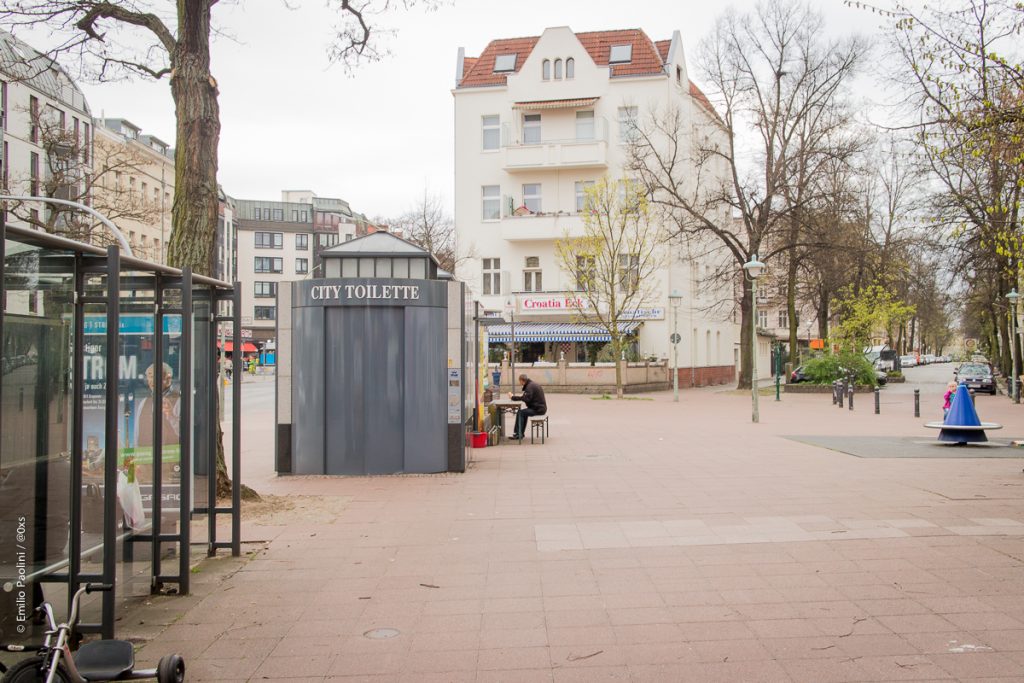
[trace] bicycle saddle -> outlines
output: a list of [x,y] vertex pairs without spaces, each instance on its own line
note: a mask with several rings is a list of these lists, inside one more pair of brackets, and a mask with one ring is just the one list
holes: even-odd
[[84,644],[74,655],[75,664],[81,676],[88,681],[103,681],[114,680],[133,669],[134,665],[134,650],[132,644],[126,641],[116,640],[99,640]]

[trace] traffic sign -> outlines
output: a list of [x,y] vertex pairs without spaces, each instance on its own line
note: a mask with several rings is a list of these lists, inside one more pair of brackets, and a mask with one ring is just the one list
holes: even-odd
[[672,333],[670,336],[670,342],[673,344],[678,344],[681,340],[681,336],[677,333]]

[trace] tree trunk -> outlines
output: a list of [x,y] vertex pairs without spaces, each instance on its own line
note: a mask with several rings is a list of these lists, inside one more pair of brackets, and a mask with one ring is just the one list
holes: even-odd
[[621,359],[622,355],[622,342],[621,338],[617,336],[612,336],[612,345],[615,367],[616,396],[618,400],[624,397]]
[[752,355],[754,351],[752,341],[753,325],[757,323],[753,320],[752,309],[753,299],[752,284],[748,277],[743,277],[743,289],[741,301],[741,328],[740,351],[740,370],[737,385],[737,389],[749,389],[752,385]]
[[173,230],[168,248],[168,260],[177,267],[190,267],[197,274],[210,275],[214,272],[214,249],[218,207],[217,177],[220,124],[217,86],[210,72],[210,13],[209,0],[178,0],[178,41],[173,60],[174,69],[171,81],[171,89],[176,111],[175,190],[172,217]]
[[796,261],[791,258],[788,270],[787,291],[787,311],[789,327],[789,361],[792,367],[796,368],[799,363],[798,344],[798,331],[799,321],[797,320],[796,309],[797,265]]
[[[172,62],[171,91],[176,113],[175,188],[172,212],[172,231],[168,247],[168,263],[179,268],[191,268],[193,273],[210,276],[215,272],[215,237],[218,212],[217,174],[220,127],[217,85],[210,71],[210,0],[178,0],[178,39]],[[217,489],[219,496],[231,491],[225,463],[222,431],[218,421],[217,456]]]
[[819,339],[824,340],[828,338],[829,300],[827,296],[823,296],[817,309],[818,329]]
[[997,313],[995,317],[997,323],[998,345],[999,353],[998,366],[1005,377],[1011,375],[1011,365],[1012,365],[1010,353],[1009,328],[1007,317]]

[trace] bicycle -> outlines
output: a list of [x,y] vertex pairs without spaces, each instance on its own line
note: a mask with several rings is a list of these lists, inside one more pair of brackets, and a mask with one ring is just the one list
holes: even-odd
[[88,642],[72,653],[69,643],[78,619],[79,606],[82,595],[90,592],[112,590],[112,585],[86,584],[77,590],[72,599],[70,614],[66,622],[57,624],[51,605],[45,602],[35,611],[45,616],[48,626],[43,644],[39,645],[0,644],[0,652],[34,652],[33,656],[19,662],[6,671],[0,683],[89,683],[109,681],[139,680],[156,678],[159,683],[182,683],[184,679],[184,659],[178,654],[163,656],[155,669],[134,670],[134,648],[130,642],[121,640],[100,640]]

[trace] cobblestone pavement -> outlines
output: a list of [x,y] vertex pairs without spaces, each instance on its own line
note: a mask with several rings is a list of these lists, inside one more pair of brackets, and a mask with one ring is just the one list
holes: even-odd
[[[139,654],[147,662],[168,651],[181,650],[194,680],[469,681],[780,681],[1021,680],[1024,659],[1024,462],[1011,458],[860,458],[785,438],[818,435],[935,438],[922,424],[940,414],[940,397],[925,395],[922,419],[913,419],[911,394],[885,394],[879,416],[865,399],[852,412],[831,406],[827,395],[761,397],[761,424],[751,424],[749,393],[691,389],[673,404],[670,393],[621,402],[551,394],[551,434],[546,444],[507,445],[478,450],[467,474],[349,478],[271,477],[268,420],[247,415],[246,481],[263,492],[285,497],[295,508],[244,523],[254,553],[244,561],[216,560],[199,568],[196,595],[181,599],[182,616]],[[981,418],[1005,424],[1001,438],[1024,435],[1023,410],[1002,397],[978,397]]]

